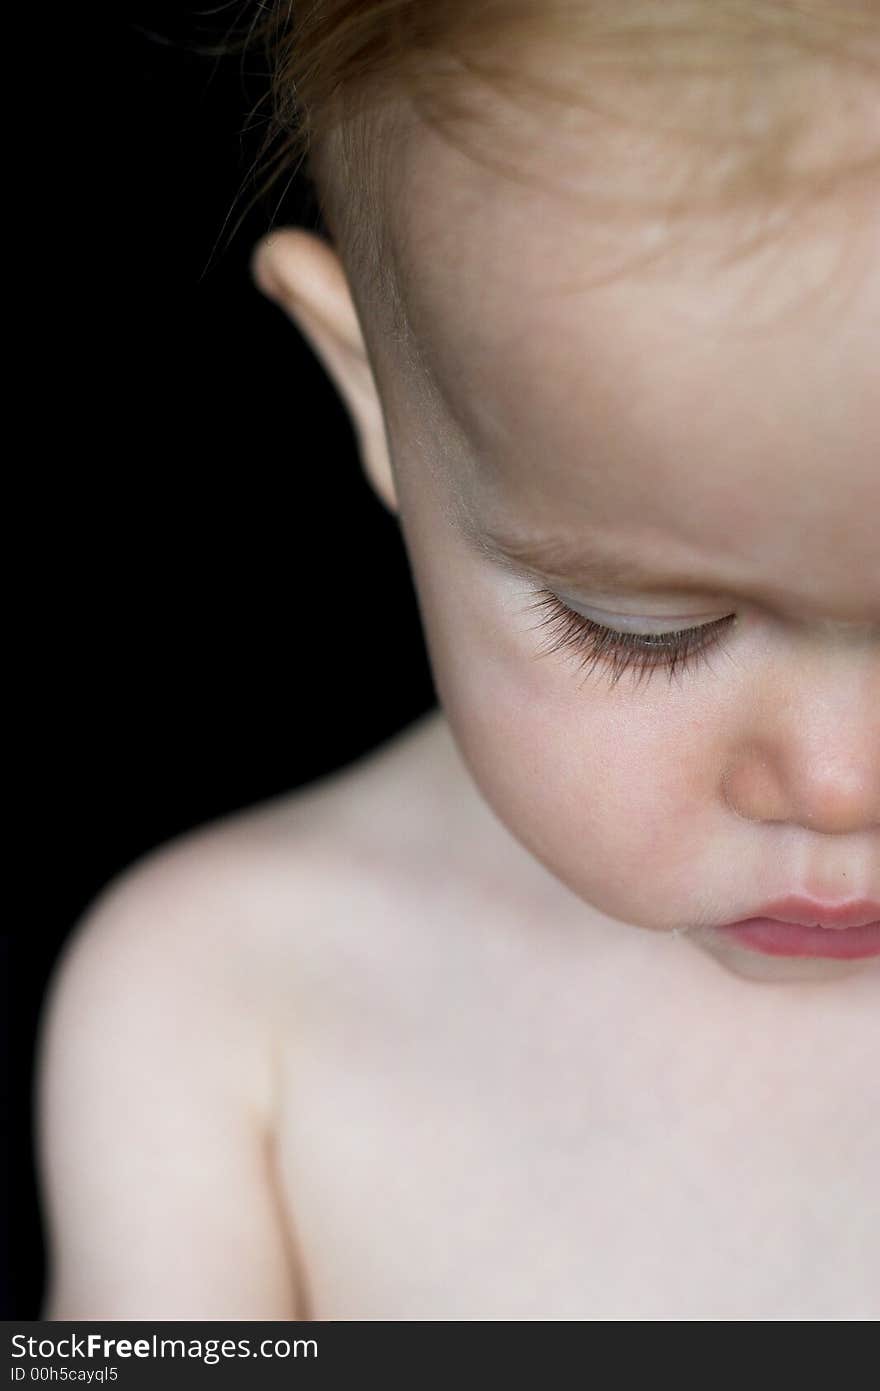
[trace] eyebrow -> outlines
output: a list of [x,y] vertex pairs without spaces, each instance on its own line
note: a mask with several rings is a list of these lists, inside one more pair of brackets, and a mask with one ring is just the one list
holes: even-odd
[[514,573],[530,572],[560,584],[636,593],[656,592],[709,594],[719,592],[719,585],[683,572],[662,572],[639,561],[637,557],[620,551],[604,553],[592,552],[581,541],[565,536],[493,527],[482,530],[472,523],[465,523],[465,536],[479,553]]

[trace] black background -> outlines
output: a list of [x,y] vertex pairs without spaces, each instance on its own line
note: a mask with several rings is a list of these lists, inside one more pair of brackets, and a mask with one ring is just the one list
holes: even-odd
[[269,81],[260,54],[213,59],[197,52],[255,9],[239,2],[213,10],[144,2],[113,7],[97,33],[77,29],[63,54],[67,83],[51,91],[52,134],[38,173],[52,189],[39,228],[7,269],[27,295],[28,332],[21,351],[35,398],[19,465],[29,484],[27,501],[9,522],[22,556],[11,605],[23,639],[19,673],[26,698],[22,727],[9,729],[14,751],[24,755],[28,797],[19,827],[30,864],[23,910],[3,926],[0,957],[11,1091],[3,1189],[11,1239],[0,1312],[7,1318],[37,1318],[44,1277],[42,1234],[33,1169],[32,1048],[48,974],[68,931],[104,883],[144,853],[197,825],[323,776],[376,746],[434,704],[435,698],[399,525],[372,493],[360,470],[351,426],[334,388],[298,330],[251,283],[247,264],[252,246],[272,223],[318,227],[316,204],[299,176],[275,213],[282,184],[249,212],[229,245],[227,234],[256,189],[250,173],[266,119],[249,117]]

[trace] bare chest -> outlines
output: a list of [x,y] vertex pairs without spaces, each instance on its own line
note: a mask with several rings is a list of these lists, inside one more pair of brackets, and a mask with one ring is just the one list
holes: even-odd
[[868,1020],[817,1030],[797,1046],[781,1047],[763,1005],[742,1020],[745,1043],[705,1012],[632,998],[630,1017],[601,981],[559,974],[551,961],[524,973],[521,962],[474,958],[469,972],[439,968],[395,977],[391,960],[366,969],[289,1041],[283,1072],[278,1162],[286,1213],[302,1257],[312,1319],[641,1319],[780,1320],[873,1319],[880,1316],[880,1086],[877,1081],[876,1040]]

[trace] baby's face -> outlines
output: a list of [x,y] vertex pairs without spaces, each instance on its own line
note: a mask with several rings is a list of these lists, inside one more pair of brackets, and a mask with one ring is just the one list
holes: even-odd
[[[370,346],[386,413],[400,508],[440,700],[479,789],[514,836],[591,908],[620,923],[664,933],[684,930],[737,973],[776,980],[879,970],[879,960],[810,963],[729,950],[710,927],[754,916],[766,901],[794,892],[828,901],[880,895],[880,198],[852,192],[847,216],[804,224],[785,241],[737,265],[723,266],[725,222],[684,231],[679,259],[587,289],[585,282],[618,265],[611,242],[589,229],[577,204],[494,177],[425,130],[410,152],[397,235],[404,250],[403,296],[421,357],[376,335]],[[643,640],[598,645],[590,622]],[[620,257],[650,246],[647,224],[620,243]],[[672,663],[670,634],[693,630]]]

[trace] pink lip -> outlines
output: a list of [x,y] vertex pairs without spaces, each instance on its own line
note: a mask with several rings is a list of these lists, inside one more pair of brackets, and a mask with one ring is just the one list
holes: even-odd
[[742,922],[721,927],[717,930],[726,938],[734,938],[743,948],[773,956],[802,957],[818,957],[853,960],[880,956],[880,921],[838,931],[783,922],[775,919],[754,918]]
[[880,903],[865,899],[832,906],[801,896],[791,895],[763,905],[753,917],[721,927],[719,931],[727,937],[732,936],[746,949],[774,956],[820,957],[842,959],[861,959],[880,956]]
[[864,899],[838,904],[827,904],[802,896],[790,895],[759,906],[751,917],[770,918],[786,923],[836,930],[850,929],[872,924],[880,920],[880,902]]

